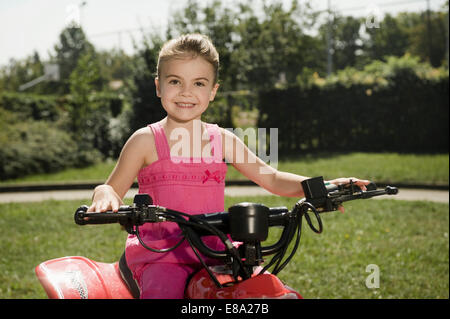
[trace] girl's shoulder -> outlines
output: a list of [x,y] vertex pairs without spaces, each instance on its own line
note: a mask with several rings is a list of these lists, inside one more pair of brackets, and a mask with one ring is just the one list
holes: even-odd
[[147,138],[153,138],[154,136],[152,129],[151,130],[150,126],[145,126],[135,131],[132,135],[138,138],[146,137]]
[[139,129],[134,132],[130,137],[127,143],[132,143],[133,145],[140,146],[146,146],[154,144],[154,135],[152,131],[149,126],[147,126]]
[[146,126],[137,130],[133,133],[125,144],[124,149],[126,154],[132,154],[136,157],[143,161],[143,167],[148,165],[157,160],[157,155],[154,135],[150,127]]

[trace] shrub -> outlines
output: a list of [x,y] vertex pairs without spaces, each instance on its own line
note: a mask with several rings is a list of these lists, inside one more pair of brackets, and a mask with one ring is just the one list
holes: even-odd
[[60,99],[54,96],[11,92],[3,92],[0,96],[0,108],[16,113],[23,119],[27,120],[31,119],[38,120],[54,121],[58,120],[62,113],[63,109]]
[[[77,154],[77,146],[67,133],[53,127],[50,123],[41,121],[18,122],[20,123],[7,124],[3,123],[0,133],[0,179],[9,179],[31,174],[52,172],[75,165],[79,156]],[[7,115],[10,119],[15,116]],[[1,115],[6,115],[3,110]]]

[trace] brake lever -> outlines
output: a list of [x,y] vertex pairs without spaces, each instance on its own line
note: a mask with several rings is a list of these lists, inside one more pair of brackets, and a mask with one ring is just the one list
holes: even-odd
[[319,213],[328,212],[337,210],[342,203],[347,201],[359,199],[365,199],[382,195],[394,195],[398,193],[398,189],[396,187],[388,186],[383,190],[378,190],[376,184],[373,182],[365,186],[367,190],[364,191],[351,180],[349,184],[339,185],[329,184],[331,185],[325,185],[323,178],[320,176],[303,181],[302,184],[304,190],[306,201],[313,205]]

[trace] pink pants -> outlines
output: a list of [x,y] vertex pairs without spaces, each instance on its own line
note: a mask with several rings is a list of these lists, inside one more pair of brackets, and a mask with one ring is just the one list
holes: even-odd
[[145,267],[140,277],[139,284],[141,290],[140,299],[183,299],[186,286],[187,280],[192,273],[199,269],[197,265],[176,264],[166,263],[153,263],[155,264],[150,264]]

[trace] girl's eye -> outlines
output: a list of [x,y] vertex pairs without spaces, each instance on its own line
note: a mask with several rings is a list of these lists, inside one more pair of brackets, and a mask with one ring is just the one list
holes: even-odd
[[202,82],[195,82],[195,85],[200,87],[204,87],[206,85]]
[[169,81],[169,84],[176,85],[180,83],[180,81],[175,79],[173,79]]

